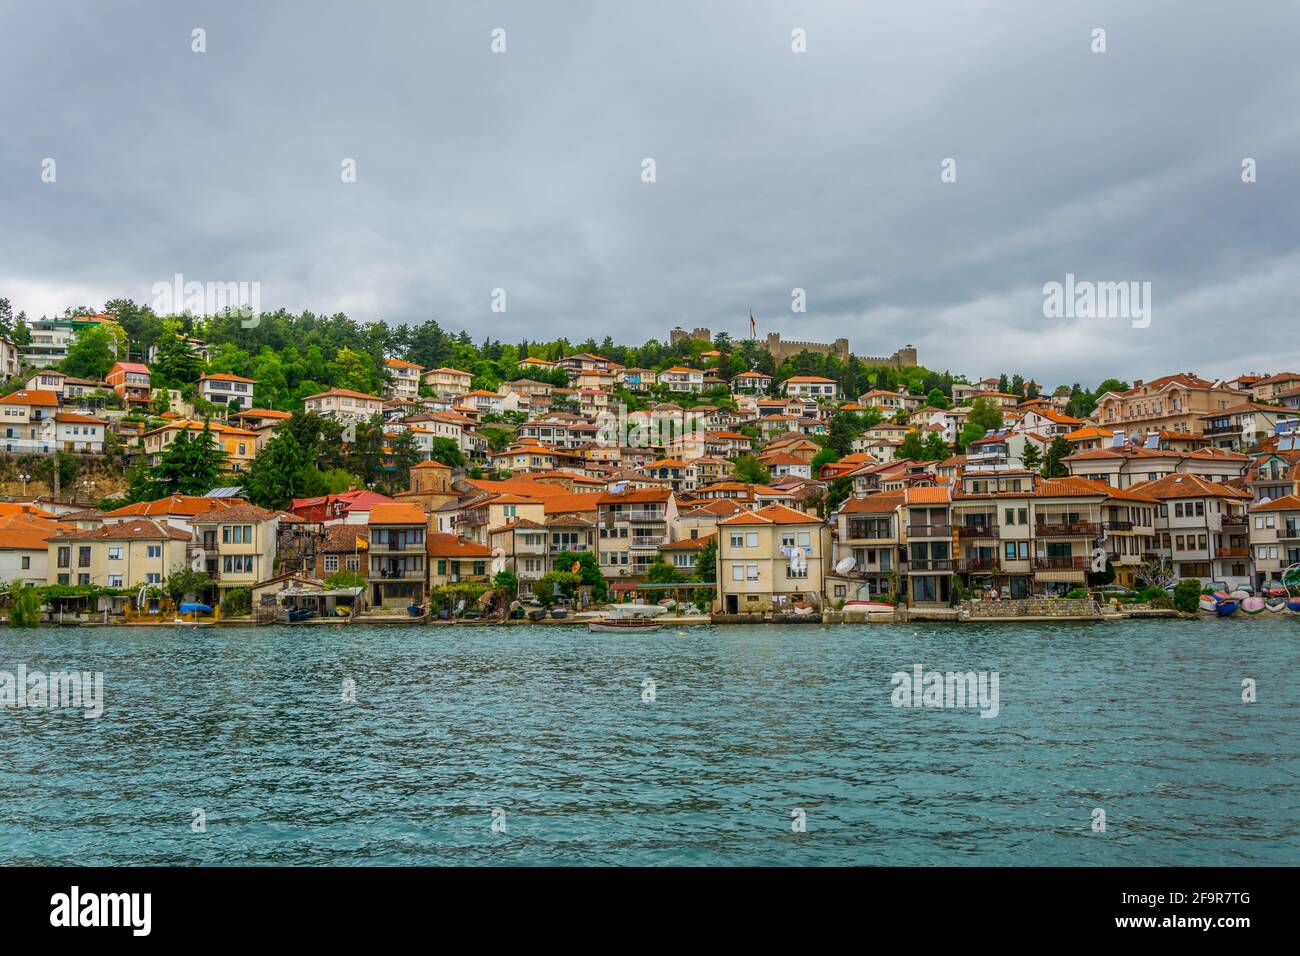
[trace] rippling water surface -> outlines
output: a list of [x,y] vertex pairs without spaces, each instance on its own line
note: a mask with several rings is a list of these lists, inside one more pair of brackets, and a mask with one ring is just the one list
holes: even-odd
[[[11,864],[1283,864],[1300,861],[1300,619],[1077,625],[698,627],[646,635],[594,635],[575,627],[444,628],[54,629],[0,632],[0,668],[103,671],[107,707],[96,721],[72,711],[0,710],[0,862]],[[893,708],[890,675],[919,663],[928,669],[999,671],[1000,714],[985,720],[976,711]],[[1241,702],[1246,677],[1258,681],[1258,703]],[[1106,811],[1106,833],[1091,832],[1094,808]],[[190,831],[195,807],[206,813],[206,833]],[[356,704],[342,702],[344,680],[355,680]],[[806,833],[791,832],[794,810],[806,813]],[[494,808],[504,810],[505,833],[492,831]],[[655,681],[655,701],[642,701],[645,679]]]

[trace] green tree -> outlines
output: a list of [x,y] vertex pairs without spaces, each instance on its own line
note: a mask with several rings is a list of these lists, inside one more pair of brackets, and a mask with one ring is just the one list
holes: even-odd
[[1038,445],[1030,440],[1026,440],[1022,456],[1023,467],[1027,470],[1032,471],[1039,471],[1042,465],[1042,456]]
[[163,332],[157,344],[157,355],[151,367],[152,381],[155,387],[167,387],[178,388],[183,385],[197,383],[202,371],[202,360],[184,339],[181,322],[166,319],[163,323]]
[[649,566],[646,573],[647,582],[657,584],[671,584],[680,583],[685,580],[684,576],[671,565],[664,561],[661,557]]
[[927,434],[924,446],[924,459],[931,461],[942,461],[949,457],[951,452],[940,431],[932,431]]
[[1057,478],[1066,477],[1069,473],[1068,467],[1064,463],[1063,459],[1071,454],[1072,448],[1062,435],[1054,438],[1048,449],[1043,462],[1042,473],[1045,478]]
[[465,457],[458,443],[453,439],[445,437],[435,437],[431,443],[431,459],[454,468],[463,467],[466,463]]
[[18,582],[14,582],[9,585],[9,606],[8,623],[11,628],[34,628],[39,626],[42,601],[39,589],[24,586]]
[[244,616],[251,613],[251,590],[246,587],[228,589],[221,600],[221,609],[223,616],[230,617]]
[[226,455],[213,437],[209,424],[206,420],[203,428],[198,434],[189,429],[179,432],[176,438],[160,456],[158,464],[146,472],[144,492],[148,499],[158,499],[172,494],[185,495],[203,495],[220,485],[224,474]]
[[896,458],[914,460],[918,461],[927,460],[924,443],[920,432],[915,429],[906,433],[896,454]]
[[322,479],[311,463],[308,451],[302,448],[292,431],[284,430],[269,440],[253,460],[244,484],[246,494],[250,501],[262,507],[277,510],[284,510],[294,498],[302,498],[321,493]]
[[581,581],[580,575],[564,571],[557,570],[545,574],[534,583],[533,588],[534,595],[543,605],[550,607],[561,597],[572,600]]
[[976,397],[972,403],[970,412],[966,421],[979,425],[986,432],[996,431],[1002,428],[1004,420],[1001,409],[994,400],[986,396]]
[[752,455],[743,455],[736,459],[734,466],[734,472],[736,480],[744,483],[765,484],[771,480],[771,473],[769,468],[760,462]]
[[592,586],[592,599],[600,603],[607,599],[608,586],[594,554],[589,551],[577,552],[565,550],[558,553],[555,558],[554,569],[568,573],[575,563],[579,566],[577,574],[581,584]]
[[705,582],[710,582],[716,579],[717,533],[709,537],[697,556],[695,574],[698,580]]
[[173,602],[179,604],[187,597],[195,596],[210,584],[210,579],[207,574],[186,567],[174,572],[163,581],[163,589]]
[[116,361],[123,342],[123,331],[114,324],[98,323],[78,332],[68,347],[67,354],[60,367],[64,373],[72,376],[100,380],[104,379]]
[[840,412],[832,416],[828,424],[828,429],[825,444],[825,448],[832,450],[840,457],[853,453],[853,442],[861,433],[861,428],[849,413]]

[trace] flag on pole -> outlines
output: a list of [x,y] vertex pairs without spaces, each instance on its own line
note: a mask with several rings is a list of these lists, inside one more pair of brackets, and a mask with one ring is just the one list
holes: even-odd
[[751,328],[751,339],[756,338],[756,322],[751,310],[749,315],[749,319]]
[[368,541],[365,539],[358,536],[354,538],[354,545],[356,550],[368,549]]

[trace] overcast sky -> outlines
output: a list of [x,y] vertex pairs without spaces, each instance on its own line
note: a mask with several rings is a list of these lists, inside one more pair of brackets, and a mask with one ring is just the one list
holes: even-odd
[[[746,335],[751,308],[760,328],[804,341],[848,337],[855,354],[880,355],[912,342],[925,366],[973,375],[1020,371],[1047,385],[1194,371],[1209,377],[1300,368],[1300,57],[1300,4],[1277,2],[792,2],[226,2],[0,3],[0,293],[33,316],[122,296],[151,304],[153,284],[181,272],[187,280],[260,282],[262,308],[310,309],[396,323],[436,318],[446,327],[510,341],[592,336],[636,344],[680,324]],[[1078,280],[1151,282],[1150,327],[1122,318],[1044,318],[1044,282]],[[791,312],[792,289],[806,289],[807,312]],[[207,53],[192,53],[192,29],[205,29]],[[793,29],[806,30],[807,53],[791,52]],[[1241,182],[1245,157],[1257,161],[1257,183]],[[492,53],[492,29],[504,28],[507,53]],[[340,181],[344,159],[356,159],[357,182]],[[506,313],[490,311],[494,288],[506,290]],[[944,159],[956,160],[956,183],[940,181]],[[41,182],[43,159],[55,159],[56,182]],[[642,182],[643,159],[655,159],[656,182]],[[1093,29],[1104,28],[1106,52],[1093,53]]]

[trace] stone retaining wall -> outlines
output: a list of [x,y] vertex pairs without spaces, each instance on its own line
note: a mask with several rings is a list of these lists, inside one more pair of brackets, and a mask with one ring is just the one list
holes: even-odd
[[963,601],[961,607],[971,620],[994,618],[1031,617],[1062,618],[1095,617],[1097,612],[1093,602],[1086,598],[1036,598],[989,601]]

